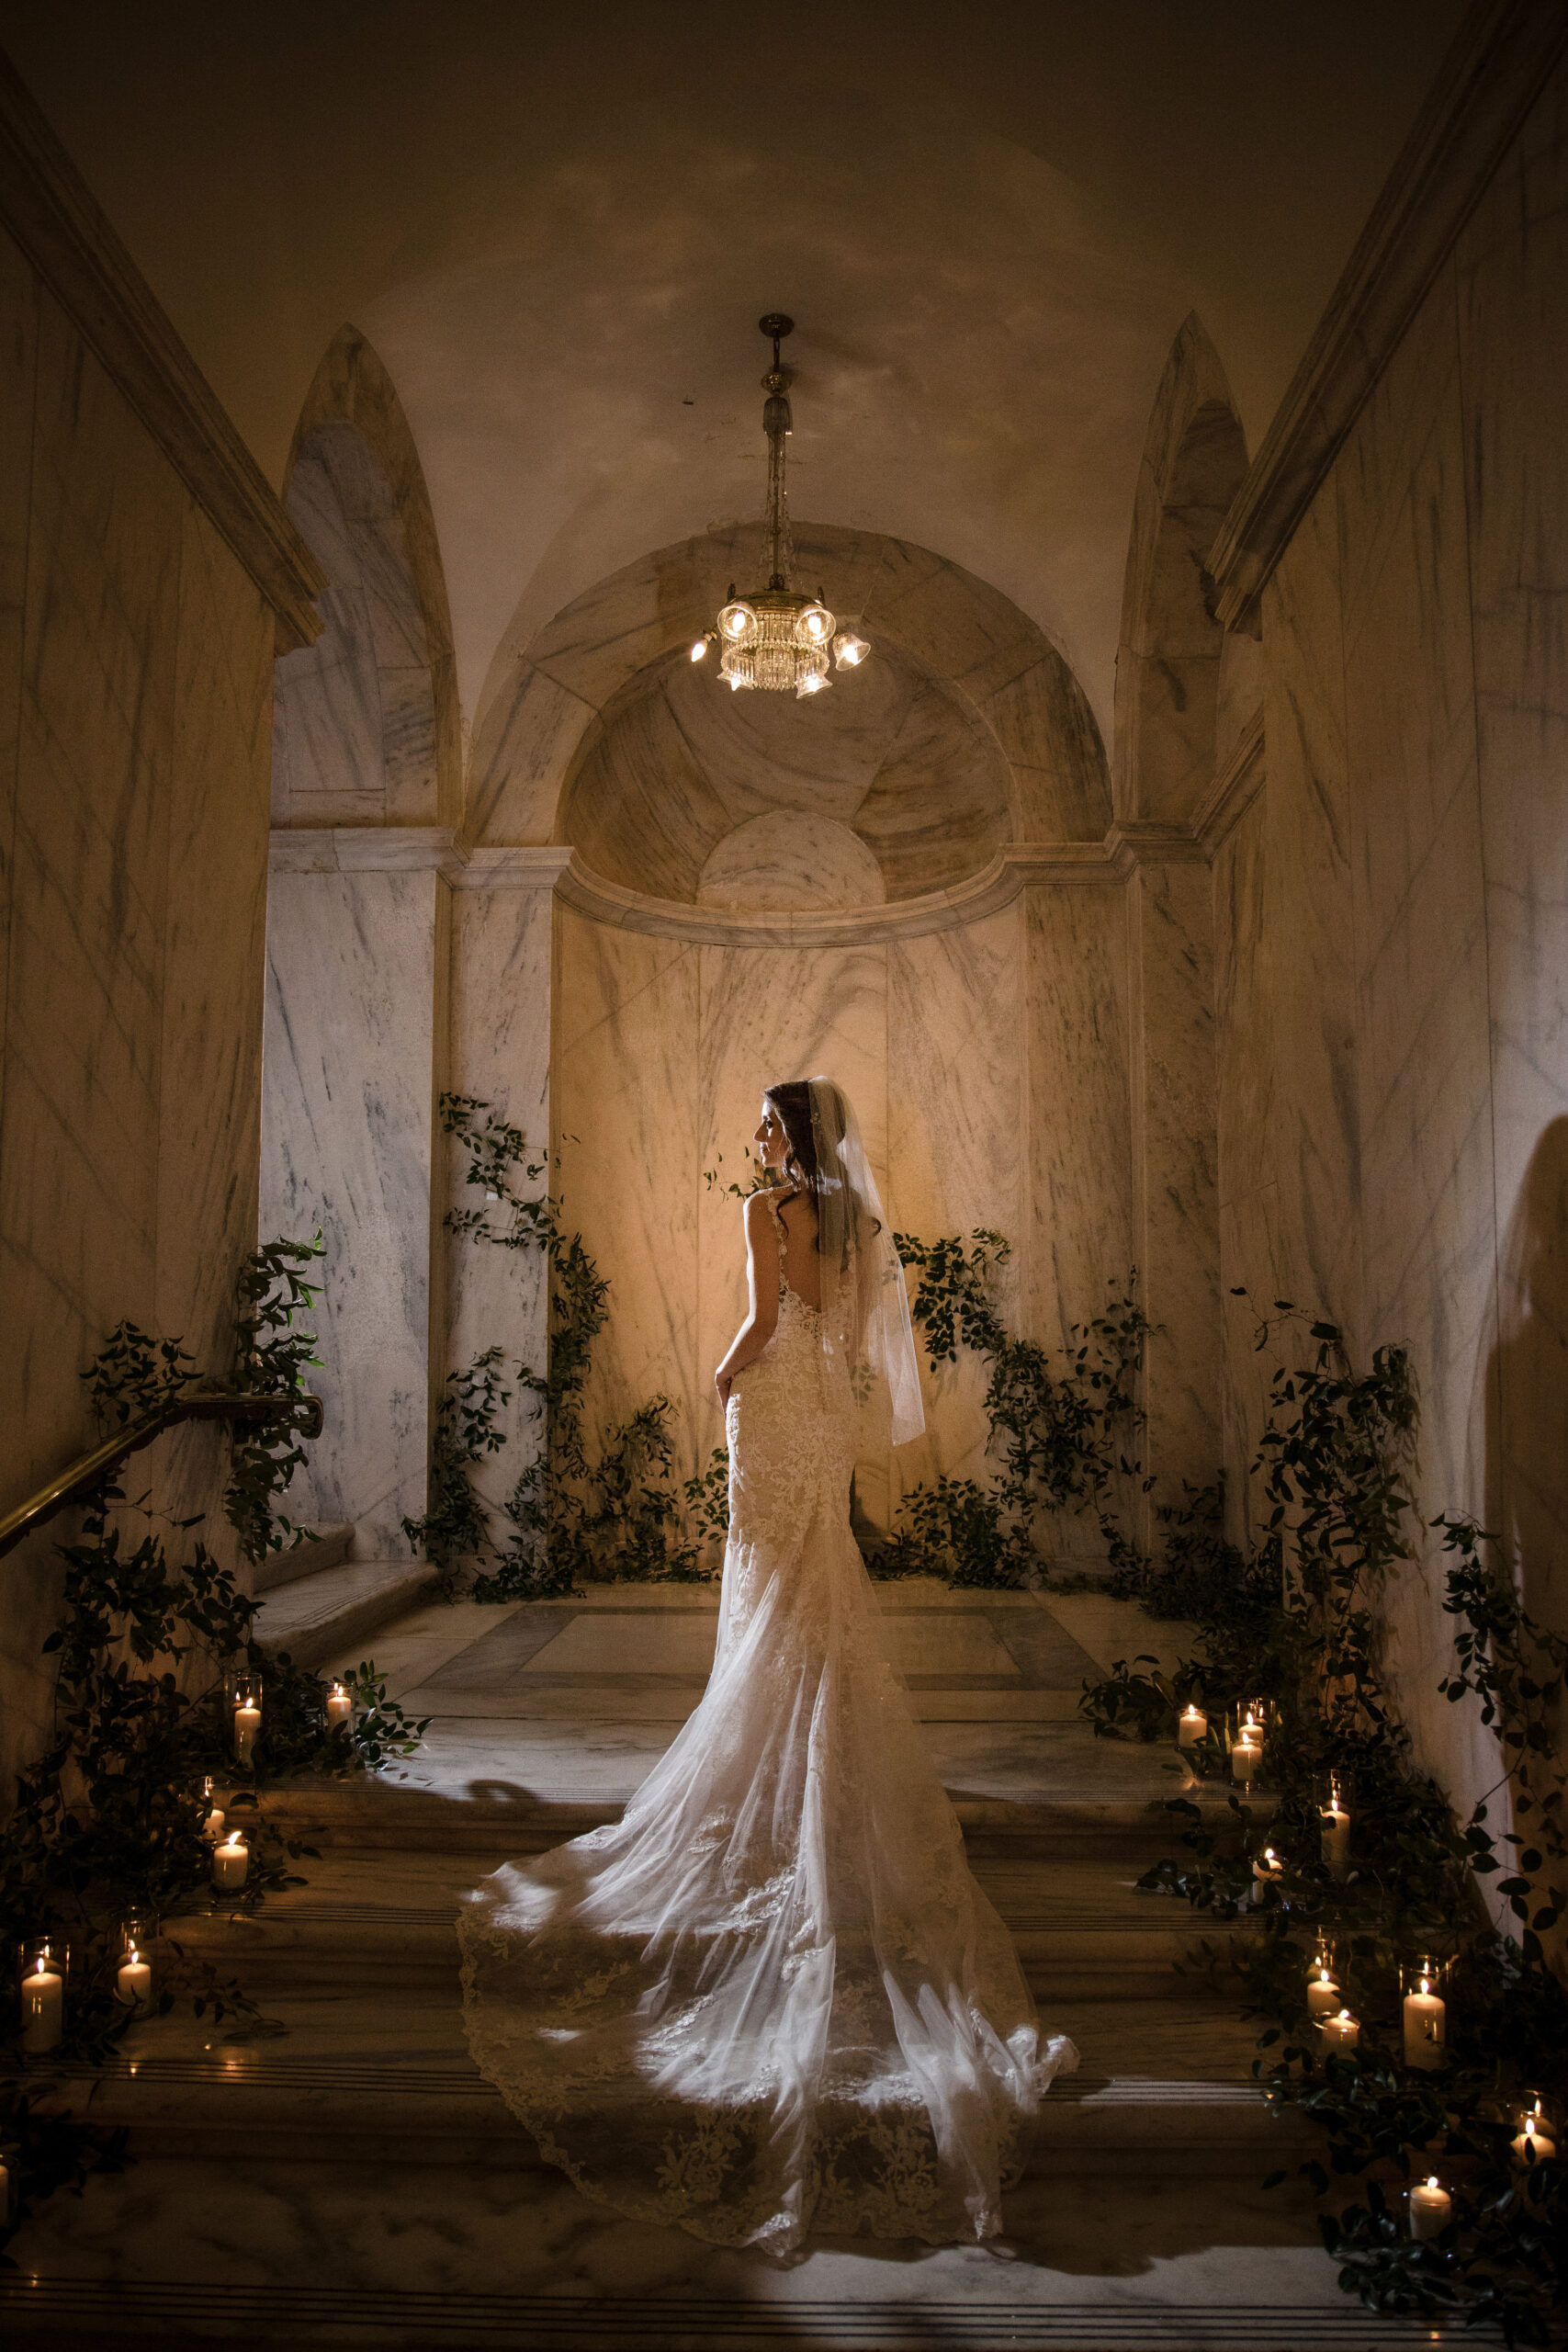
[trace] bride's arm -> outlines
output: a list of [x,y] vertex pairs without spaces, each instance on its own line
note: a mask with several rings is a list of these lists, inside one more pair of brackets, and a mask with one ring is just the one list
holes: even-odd
[[776,1230],[763,1194],[754,1193],[744,1203],[744,1225],[748,1251],[749,1311],[714,1377],[721,1408],[726,1408],[734,1375],[756,1361],[775,1332],[778,1317],[779,1258]]

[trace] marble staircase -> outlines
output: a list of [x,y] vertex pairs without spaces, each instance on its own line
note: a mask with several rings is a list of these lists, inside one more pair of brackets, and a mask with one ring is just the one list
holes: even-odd
[[[985,2248],[822,2242],[788,2267],[626,2221],[584,2199],[549,2165],[470,2063],[462,2030],[454,1922],[462,1897],[490,1868],[614,1816],[677,1727],[669,1712],[627,1716],[618,1616],[636,1613],[656,1696],[693,1641],[690,1624],[660,1631],[657,1613],[690,1614],[689,1597],[586,1596],[562,1656],[581,1662],[600,1647],[609,1679],[577,1719],[533,1710],[562,1687],[537,1666],[562,1638],[558,1619],[515,1609],[413,1610],[380,1633],[378,1660],[411,1712],[434,1714],[430,1736],[402,1780],[296,1785],[267,1799],[277,1826],[320,1850],[299,1866],[309,1880],[246,1918],[212,1909],[166,1923],[186,1958],[240,1977],[269,2022],[261,2029],[175,2014],[139,2024],[90,2094],[93,2115],[130,2126],[136,2165],[74,2203],[57,2197],[13,2244],[19,2272],[0,2277],[0,2327],[8,2345],[452,2346],[527,2345],[540,2352],[750,2352],[750,2347],[1058,2346],[1058,2352],[1215,2352],[1239,2346],[1369,2347],[1404,2337],[1340,2297],[1303,2193],[1257,2185],[1304,2143],[1302,2123],[1270,2115],[1252,2076],[1253,2034],[1230,2002],[1176,1968],[1190,1937],[1186,1913],[1134,1884],[1168,1834],[1149,1800],[1170,1790],[1173,1758],[1096,1741],[1059,1708],[1029,1724],[1013,1703],[988,1727],[968,1712],[930,1719],[927,1734],[960,1814],[976,1871],[1013,1929],[1046,2025],[1077,2042],[1082,2067],[1052,2086],[1028,2174],[1008,2199],[1006,2237]],[[903,1598],[905,1658],[969,1660],[954,1705],[969,1709],[987,1626],[1036,1668],[1057,1637],[1037,1623],[1011,1631],[988,1597],[983,1624],[931,1627],[952,1602]],[[1077,1668],[1057,1640],[1055,1673]]]
[[267,1555],[255,1571],[256,1639],[269,1652],[287,1652],[296,1664],[310,1668],[344,1661],[341,1657],[425,1599],[433,1589],[434,1577],[427,1565],[416,1559],[359,1559],[353,1557],[355,1529],[347,1522],[324,1528],[303,1544]]

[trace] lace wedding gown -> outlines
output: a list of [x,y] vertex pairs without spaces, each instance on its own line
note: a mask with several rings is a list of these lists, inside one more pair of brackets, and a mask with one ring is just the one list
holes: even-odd
[[807,2232],[948,2241],[997,2233],[1001,2184],[1021,2165],[1039,2095],[1077,2055],[1065,2037],[1040,2046],[1033,2007],[1006,1928],[967,1870],[959,1828],[884,1652],[878,1608],[848,1521],[852,1419],[820,1343],[816,1312],[782,1281],[777,1330],[758,1360],[736,1376],[728,1408],[730,1514],[715,1663],[704,1700],[626,1808],[624,1820],[490,1878],[459,1917],[467,2034],[476,2062],[554,2162],[585,2190],[635,2218],[682,2227],[704,2240],[789,2254]]

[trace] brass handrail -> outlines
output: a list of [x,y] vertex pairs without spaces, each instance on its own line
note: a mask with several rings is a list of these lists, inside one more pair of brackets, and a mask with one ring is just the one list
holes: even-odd
[[156,1411],[119,1430],[58,1475],[24,1503],[0,1519],[0,1556],[15,1547],[33,1529],[101,1485],[119,1463],[181,1421],[223,1419],[257,1423],[282,1418],[285,1411],[302,1403],[310,1408],[310,1419],[301,1424],[299,1434],[311,1439],[321,1436],[323,1421],[322,1400],[311,1395],[276,1394],[191,1394],[174,1396]]

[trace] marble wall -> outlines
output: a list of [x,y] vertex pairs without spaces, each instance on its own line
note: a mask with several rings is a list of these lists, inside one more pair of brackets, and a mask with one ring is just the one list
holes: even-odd
[[443,1156],[436,1141],[436,1096],[445,1080],[449,888],[436,870],[378,870],[368,862],[378,847],[398,847],[396,836],[361,837],[355,846],[365,862],[347,871],[293,871],[300,837],[282,835],[269,894],[261,1219],[263,1235],[322,1236],[317,1385],[326,1410],[325,1431],[288,1490],[287,1513],[305,1524],[354,1522],[355,1552],[364,1558],[406,1555],[400,1521],[423,1511],[432,1424],[433,1336],[443,1331],[442,1274],[446,1259],[433,1234],[446,1205],[432,1182]]
[[[1215,865],[1222,1278],[1334,1316],[1361,1355],[1385,1340],[1408,1342],[1422,1400],[1417,1479],[1424,1510],[1467,1510],[1501,1532],[1529,1607],[1568,1627],[1568,645],[1564,639],[1568,489],[1558,397],[1568,342],[1568,80],[1558,71],[1368,397],[1265,593],[1261,652],[1268,780],[1219,849]],[[1439,1611],[1440,1556],[1428,1541],[1393,1604],[1391,1661],[1424,1759],[1465,1804],[1492,1778],[1490,1758],[1434,1688],[1451,1654],[1451,1626]],[[1244,1311],[1229,1301],[1227,1452],[1239,1477],[1259,1425],[1260,1394],[1242,1357]]]
[[[4,1090],[0,1099],[0,1456],[7,1509],[96,1438],[79,1374],[122,1317],[183,1339],[203,1370],[231,1362],[232,1282],[254,1235],[273,616],[261,591],[65,311],[6,234],[0,236],[0,900]],[[43,1736],[51,1683],[39,1650],[58,1600],[51,1545],[73,1523],[66,1519],[6,1560],[0,1626],[0,1788]],[[164,1441],[142,1460],[154,1499],[176,1513],[212,1508],[224,1439],[211,1429]],[[205,1534],[226,1554],[229,1531],[209,1521]]]

